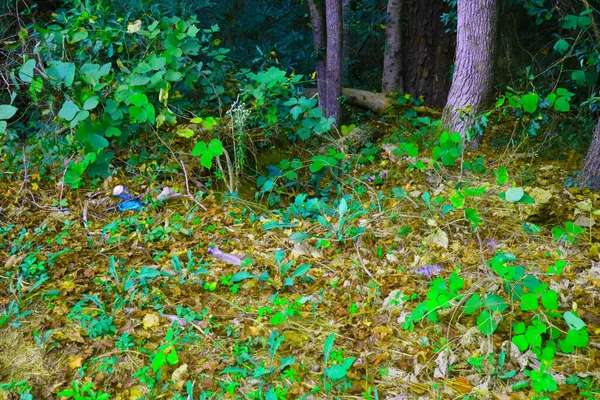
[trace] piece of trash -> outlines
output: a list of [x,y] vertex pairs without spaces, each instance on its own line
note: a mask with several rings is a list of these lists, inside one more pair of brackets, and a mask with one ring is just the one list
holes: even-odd
[[177,315],[169,314],[163,314],[163,318],[164,317],[171,322],[171,323],[176,322],[178,323],[180,327],[184,327],[187,325],[187,321],[183,318],[178,317]]
[[141,209],[143,205],[142,201],[138,199],[132,199],[134,200],[123,201],[117,205],[117,210],[120,212],[131,210],[136,211]]
[[136,198],[129,190],[128,188],[123,185],[118,185],[113,188],[113,195],[120,198],[121,200],[126,201],[132,200]]
[[416,275],[417,274],[422,275],[429,277],[433,275],[437,275],[440,274],[443,268],[440,264],[435,264],[431,265],[426,265],[419,268],[415,270]]
[[141,209],[143,205],[143,202],[129,191],[130,190],[123,185],[116,185],[113,190],[113,195],[123,200],[117,206],[117,211],[122,212],[128,210],[136,211]]
[[160,201],[164,201],[183,196],[182,195],[182,194],[168,187],[164,187],[161,192],[161,193],[157,195],[156,200]]
[[242,257],[236,255],[223,252],[217,248],[211,246],[208,250],[208,254],[212,255],[212,256],[221,261],[237,266],[241,266],[243,259]]

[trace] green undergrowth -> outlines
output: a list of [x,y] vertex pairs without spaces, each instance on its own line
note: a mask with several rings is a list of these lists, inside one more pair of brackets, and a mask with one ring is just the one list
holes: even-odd
[[[586,366],[596,358],[597,311],[590,295],[596,287],[599,232],[591,223],[598,213],[598,194],[561,185],[570,172],[557,163],[530,164],[529,158],[485,158],[478,153],[465,155],[460,138],[444,133],[432,140],[436,122],[422,119],[412,140],[402,140],[406,125],[385,135],[384,142],[368,143],[353,151],[353,143],[331,146],[308,161],[283,159],[258,178],[254,196],[246,199],[204,188],[192,199],[185,197],[164,202],[155,200],[162,187],[143,173],[138,180],[122,180],[114,176],[102,182],[106,189],[92,185],[73,190],[52,186],[32,174],[25,183],[16,178],[4,181],[2,190],[10,195],[1,202],[0,254],[2,258],[1,366],[1,391],[24,398],[54,397],[83,399],[134,398],[237,398],[270,399],[358,397],[368,399],[424,396],[428,398],[483,398],[510,393],[514,398],[562,398],[569,395],[593,398],[598,395],[597,381]],[[138,212],[116,212],[108,190],[120,181],[142,196],[146,205]],[[224,263],[209,255],[211,245],[242,258],[241,266]],[[185,194],[183,175],[161,182]],[[178,164],[173,158],[165,166]]]

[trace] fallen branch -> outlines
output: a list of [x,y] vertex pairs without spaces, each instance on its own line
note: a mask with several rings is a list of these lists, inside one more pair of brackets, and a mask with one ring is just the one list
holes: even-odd
[[[393,104],[393,99],[390,98],[380,93],[372,92],[364,90],[348,88],[342,88],[342,94],[346,99],[349,104],[368,109],[378,114],[384,114]],[[306,88],[302,94],[306,97],[310,98],[317,94],[317,88]]]
[[[342,88],[342,95],[346,98],[346,102],[351,105],[365,108],[378,114],[383,114],[389,111],[390,109],[395,103],[394,99],[381,93],[358,89],[348,88]],[[432,108],[424,106],[413,106],[412,108],[419,113],[425,113],[434,116],[441,116],[440,112]],[[304,96],[308,98],[315,96],[317,93],[317,88],[306,88],[302,94]]]

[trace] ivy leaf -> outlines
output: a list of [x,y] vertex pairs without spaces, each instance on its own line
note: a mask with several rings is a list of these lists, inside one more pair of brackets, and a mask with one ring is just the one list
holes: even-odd
[[146,95],[142,93],[136,93],[129,97],[129,101],[134,105],[138,107],[142,107],[148,104],[148,99]]
[[106,129],[105,134],[106,137],[119,137],[121,134],[121,132],[119,128],[115,127],[110,127]]
[[165,75],[165,79],[168,81],[173,82],[177,82],[182,80],[183,76],[183,75],[181,72],[172,70],[168,70]]
[[568,101],[565,97],[561,97],[557,98],[554,104],[554,107],[556,111],[566,112],[570,111],[570,105]]
[[218,122],[216,118],[208,116],[210,117],[208,117],[201,121],[204,128],[211,131]]
[[82,110],[77,113],[75,117],[71,120],[70,125],[71,127],[75,127],[78,123],[88,118],[90,114],[89,113],[88,111],[84,110]]
[[177,135],[186,138],[190,138],[194,135],[194,131],[189,128],[181,128],[183,129],[178,129],[176,132]]
[[34,69],[36,65],[36,60],[34,59],[29,59],[29,60],[25,62],[18,72],[19,77],[22,81],[26,83],[30,83],[33,77]]
[[553,290],[547,290],[542,296],[542,303],[545,308],[549,311],[557,310],[558,308],[558,294]]
[[15,107],[11,105],[0,105],[0,120],[6,120],[11,118],[14,116],[18,109]]
[[505,300],[501,297],[495,294],[488,294],[485,299],[485,305],[490,311],[495,312],[502,312],[508,308],[508,306]]
[[201,29],[197,28],[195,24],[191,24],[188,29],[187,31],[187,35],[190,37],[195,37],[200,30]]
[[579,16],[577,19],[577,24],[580,29],[586,29],[590,24],[591,26],[591,17],[587,16]]
[[539,97],[537,94],[533,93],[528,93],[522,97],[522,101],[523,107],[524,110],[529,113],[533,113],[537,108]]
[[554,50],[562,55],[569,49],[569,43],[564,39],[559,39],[555,44],[553,48]]
[[144,75],[134,74],[130,76],[129,83],[130,86],[142,86],[146,85],[150,81],[150,77]]
[[484,335],[489,336],[494,333],[498,326],[498,324],[488,310],[484,310],[477,319],[477,325],[479,329]]
[[534,311],[538,309],[539,307],[537,296],[536,294],[532,293],[526,293],[522,295],[521,300],[520,307],[521,311]]
[[335,381],[341,379],[347,375],[348,370],[349,366],[348,367],[345,365],[347,360],[352,360],[350,361],[354,363],[355,357],[349,357],[351,358],[345,360],[343,364],[337,364],[325,369],[324,374],[330,379]]
[[103,137],[97,134],[92,134],[88,136],[88,141],[91,147],[95,150],[97,150],[105,148],[109,145],[109,142]]
[[72,33],[70,43],[72,44],[83,40],[87,38],[88,37],[88,33],[86,29],[80,26],[77,30]]
[[565,29],[576,29],[578,25],[578,18],[576,15],[568,14],[570,15],[566,15],[563,21],[562,27]]
[[96,96],[92,96],[87,99],[86,100],[83,105],[83,109],[88,111],[93,109],[97,106],[99,102],[99,98]]
[[172,365],[176,364],[179,360],[177,353],[174,349],[170,351],[166,358],[167,362],[171,365]]
[[507,171],[505,167],[500,167],[496,172],[496,184],[501,185],[507,182],[508,180],[508,175]]
[[191,154],[194,156],[200,156],[206,152],[207,147],[205,142],[201,141],[200,141],[198,142],[197,142]]
[[572,345],[576,347],[583,348],[587,346],[589,341],[588,332],[585,330],[570,330],[567,334],[565,341]]
[[464,313],[468,315],[472,314],[480,308],[482,304],[480,295],[478,293],[474,293],[469,299],[466,303],[465,306]]
[[571,329],[575,330],[579,330],[585,327],[586,325],[575,313],[568,311],[566,312],[565,312],[563,317]]
[[152,369],[155,373],[165,364],[166,360],[166,355],[161,352],[157,352],[154,357],[152,361]]
[[299,115],[303,112],[303,109],[299,106],[295,105],[290,111],[290,115],[291,114],[294,120],[298,119]]
[[481,225],[482,220],[481,220],[479,216],[479,212],[472,208],[467,208],[464,213],[465,217],[467,220],[470,226],[475,229],[476,228]]
[[59,117],[64,119],[68,121],[71,121],[80,110],[78,106],[74,103],[68,100],[63,103],[63,104],[58,114]]
[[166,58],[164,57],[156,57],[154,54],[149,60],[149,64],[152,69],[154,70],[158,70],[162,68],[166,65]]
[[571,77],[577,86],[583,86],[586,84],[587,80],[585,72],[581,70],[577,70],[577,71],[572,72]]
[[222,155],[223,153],[223,149],[221,141],[217,139],[212,139],[208,146],[208,150],[213,157]]
[[460,209],[464,207],[466,198],[465,198],[464,194],[458,191],[454,190],[453,190],[450,195],[450,200],[453,206]]
[[529,344],[525,336],[526,335],[517,335],[512,338],[512,343],[514,343],[521,352],[524,352],[529,346]]
[[524,195],[524,191],[523,188],[511,188],[506,191],[505,195],[505,199],[509,202],[513,203],[517,202],[522,199]]

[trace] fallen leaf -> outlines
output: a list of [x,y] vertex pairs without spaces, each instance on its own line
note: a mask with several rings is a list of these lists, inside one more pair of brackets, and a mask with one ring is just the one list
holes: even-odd
[[437,229],[437,230],[426,238],[426,241],[430,244],[434,244],[439,247],[446,249],[448,249],[449,243],[448,235],[442,230],[441,229]]
[[143,327],[144,329],[148,329],[159,325],[159,316],[155,313],[147,313],[143,319]]
[[137,32],[141,29],[142,25],[142,21],[140,20],[136,20],[135,22],[131,23],[131,22],[128,24],[127,33],[131,33],[130,34]]
[[83,357],[78,355],[73,355],[69,357],[68,362],[69,367],[74,370],[75,369],[81,368],[83,365]]
[[450,383],[453,388],[458,391],[464,394],[466,394],[470,393],[473,388],[473,387],[467,378],[465,377],[460,376]]
[[176,386],[180,389],[182,388],[186,381],[186,377],[188,366],[188,365],[184,363],[180,366],[173,372],[171,376],[172,380],[176,383]]

